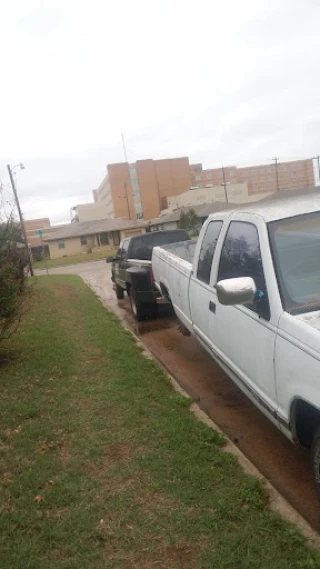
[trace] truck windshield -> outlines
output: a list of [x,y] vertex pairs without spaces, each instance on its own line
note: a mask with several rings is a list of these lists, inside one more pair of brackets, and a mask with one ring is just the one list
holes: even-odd
[[281,296],[284,309],[291,314],[296,314],[313,311],[320,310],[320,212],[307,214],[269,223],[269,233],[274,261]]
[[168,232],[157,232],[146,234],[140,237],[137,237],[132,240],[130,255],[131,259],[151,260],[152,256],[152,251],[154,247],[186,240],[190,238],[184,230],[173,231]]

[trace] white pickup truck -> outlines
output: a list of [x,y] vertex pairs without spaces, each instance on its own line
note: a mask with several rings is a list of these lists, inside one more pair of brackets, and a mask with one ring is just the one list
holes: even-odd
[[193,252],[190,243],[158,247],[153,250],[152,263],[155,282],[164,297],[170,301],[185,333],[191,333],[262,412],[289,438],[295,443],[312,450],[315,481],[320,495],[320,191],[291,197],[290,193],[283,199],[241,207],[233,212],[229,210],[211,215],[204,224]]

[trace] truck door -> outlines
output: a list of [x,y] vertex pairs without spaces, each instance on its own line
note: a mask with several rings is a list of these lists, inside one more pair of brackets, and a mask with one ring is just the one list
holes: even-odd
[[117,282],[122,288],[126,289],[126,283],[125,274],[128,264],[127,258],[130,239],[125,239],[121,244],[117,256],[117,260],[115,264],[115,277]]
[[207,307],[210,318],[210,335],[212,348],[218,360],[225,365],[227,370],[231,371],[236,382],[239,386],[248,390],[251,397],[263,412],[268,411],[269,416],[276,422],[277,402],[273,360],[277,330],[277,314],[272,314],[270,310],[268,287],[265,276],[264,260],[261,254],[259,233],[257,227],[254,223],[235,220],[230,222],[222,245],[221,254],[214,269],[216,273],[213,283],[226,279],[249,276],[254,279],[257,290],[257,295],[253,302],[240,306],[225,306],[220,304],[214,286]]
[[189,288],[190,310],[191,313],[192,325],[196,335],[205,348],[211,350],[210,325],[210,314],[209,310],[212,294],[212,288],[210,285],[210,279],[212,263],[215,250],[222,226],[223,222],[219,220],[214,220],[209,223],[203,238],[199,256],[198,265],[191,276]]

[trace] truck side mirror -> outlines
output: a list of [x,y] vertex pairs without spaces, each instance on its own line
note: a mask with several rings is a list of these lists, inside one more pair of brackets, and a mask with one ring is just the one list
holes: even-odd
[[115,261],[116,259],[116,257],[109,257],[105,259],[106,263],[111,263]]
[[241,277],[237,278],[227,279],[219,281],[216,285],[216,289],[219,302],[223,305],[240,305],[249,302],[253,301],[256,294],[256,286],[254,280],[250,277]]

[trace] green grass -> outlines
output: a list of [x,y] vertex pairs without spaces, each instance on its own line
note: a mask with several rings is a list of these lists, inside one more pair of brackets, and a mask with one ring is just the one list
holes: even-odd
[[320,568],[320,555],[306,547],[304,540],[297,530],[268,509],[265,491],[257,480],[244,474],[234,457],[223,450],[223,440],[218,433],[196,421],[189,409],[189,402],[173,391],[168,379],[156,363],[143,357],[133,338],[106,309],[78,277],[43,277],[37,279],[34,288],[33,310],[17,335],[2,348],[0,377],[0,569],[301,569]]
[[[91,253],[84,254],[80,254],[56,259],[48,259],[47,264],[48,268],[52,268],[84,262],[99,260],[112,256],[115,256],[117,250],[105,250],[103,251],[95,251]],[[33,269],[46,269],[46,260],[33,262]]]

